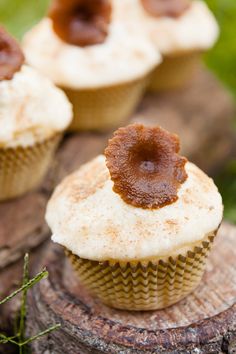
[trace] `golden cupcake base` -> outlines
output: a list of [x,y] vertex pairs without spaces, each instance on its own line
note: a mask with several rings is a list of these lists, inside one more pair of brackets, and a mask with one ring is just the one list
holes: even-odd
[[141,98],[147,86],[148,80],[147,78],[142,78],[137,80],[113,86],[101,88],[76,90],[64,89],[65,92],[73,105],[74,113],[74,118],[70,127],[69,128],[70,131],[91,130],[104,131],[115,128],[123,124],[135,109]]
[[39,143],[26,147],[11,147],[7,148],[1,147],[0,150],[0,201],[11,199],[22,195],[38,186],[42,180],[48,169],[54,153],[62,136],[58,134]]
[[165,56],[162,63],[153,71],[148,89],[150,91],[155,92],[176,89],[181,88],[188,84],[191,80],[196,72],[200,62],[201,58],[201,52],[190,52],[188,53],[180,54],[173,56]]
[[205,267],[206,260],[213,243],[216,232],[213,232],[197,245],[190,249],[184,254],[179,254],[178,256],[148,261],[134,262],[118,262],[112,261],[100,262],[83,259],[66,250],[66,254],[70,259],[74,268],[76,271],[82,284],[86,286],[89,291],[100,299],[104,303],[109,306],[119,309],[142,311],[143,310],[155,310],[167,307],[177,302],[182,299],[197,287],[202,277]]

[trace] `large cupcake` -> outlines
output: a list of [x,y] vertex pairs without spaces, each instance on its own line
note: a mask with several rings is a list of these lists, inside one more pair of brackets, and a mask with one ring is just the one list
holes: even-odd
[[113,0],[116,18],[121,19],[125,22],[131,22],[131,17],[126,14],[132,14],[132,19],[138,26],[142,26],[147,32],[150,38],[157,48],[163,55],[163,63],[153,72],[150,89],[155,91],[159,90],[175,88],[183,86],[192,78],[194,73],[199,65],[202,53],[211,48],[215,43],[218,37],[219,29],[214,17],[204,1],[197,0]]
[[54,152],[57,146],[63,131],[70,124],[72,117],[72,111],[71,106],[64,93],[53,85],[48,79],[41,76],[33,69],[24,64],[24,56],[16,41],[8,35],[4,29],[0,27],[0,200],[4,200],[18,196],[36,187],[40,183],[48,168]]
[[53,2],[47,18],[45,18],[24,37],[23,45],[28,62],[50,78],[56,84],[64,89],[74,106],[74,119],[71,126],[71,130],[88,129],[102,130],[115,127],[128,118],[136,106],[147,84],[147,77],[152,70],[160,61],[160,56],[151,43],[138,27],[133,24],[128,25],[121,22],[112,20],[112,8],[109,0],[58,0]]
[[213,181],[196,166],[179,155],[179,141],[177,137],[158,127],[153,128],[135,124],[118,130],[105,151],[105,156],[101,155],[83,166],[73,174],[69,176],[57,187],[47,207],[46,219],[53,232],[52,240],[64,246],[79,276],[80,281],[106,304],[120,309],[137,310],[147,310],[163,308],[177,302],[197,287],[203,274],[207,257],[222,219],[223,206],[221,197]]

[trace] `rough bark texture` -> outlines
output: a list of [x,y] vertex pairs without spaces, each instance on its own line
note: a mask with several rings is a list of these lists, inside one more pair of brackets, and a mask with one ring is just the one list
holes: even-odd
[[30,298],[29,306],[28,329],[30,333],[34,333],[45,328],[50,324],[59,322],[63,326],[60,330],[51,334],[49,338],[33,343],[33,350],[34,354],[52,353],[56,354],[119,353],[187,353],[232,353],[236,348],[235,342],[236,336],[236,271],[235,267],[236,251],[236,228],[226,223],[222,226],[209,260],[203,280],[195,292],[177,304],[161,311],[141,312],[129,312],[110,309],[88,294],[79,283],[77,276],[63,255],[62,250],[58,247],[52,246],[46,257],[46,263],[50,276],[33,289]]
[[[232,134],[232,119],[235,113],[235,109],[232,99],[227,92],[212,75],[203,70],[189,87],[181,91],[154,95],[147,95],[130,121],[141,121],[147,124],[158,124],[180,135],[182,143],[182,152],[202,168],[211,174],[221,167],[232,152],[235,145],[235,140]],[[40,252],[40,247],[49,237],[49,231],[44,221],[44,214],[47,201],[55,185],[67,174],[77,168],[83,163],[102,152],[112,132],[106,134],[86,133],[66,136],[51,167],[51,171],[40,188],[22,198],[5,203],[0,204],[0,299],[18,286],[21,280],[22,268],[21,260],[26,251],[33,252],[35,261],[40,261],[44,258],[44,254]],[[18,304],[14,301],[6,306],[0,308],[0,330],[8,329]]]

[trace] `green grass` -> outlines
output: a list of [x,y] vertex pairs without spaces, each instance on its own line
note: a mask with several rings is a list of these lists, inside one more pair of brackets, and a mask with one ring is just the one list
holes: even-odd
[[236,223],[236,160],[232,161],[231,161],[225,169],[221,174],[221,175],[216,178],[216,181],[220,189],[224,201],[225,211],[225,218],[235,223]]
[[24,32],[31,28],[45,13],[49,0],[0,0],[0,22],[4,24],[11,33],[14,34],[17,38],[21,38]]
[[[210,67],[232,92],[236,101],[236,41],[235,39],[236,29],[235,25],[236,21],[236,0],[208,0],[209,5],[215,14],[221,27],[221,33],[219,41],[215,47],[206,57],[206,61],[209,67]],[[225,217],[236,224],[236,160],[232,160],[226,167],[224,171],[216,178],[216,182],[218,185],[223,197],[225,208]]]
[[207,63],[213,71],[217,73],[218,77],[226,84],[236,97],[236,42],[235,38],[236,32],[236,0],[208,0],[207,2],[215,14],[217,18],[221,28],[221,32],[220,39],[214,49],[207,55],[206,60]]
[[47,328],[41,332],[37,334],[33,335],[29,338],[26,338],[25,334],[26,332],[26,325],[27,303],[27,295],[29,290],[39,282],[49,276],[46,269],[44,269],[40,272],[32,279],[29,278],[29,255],[25,254],[24,260],[23,273],[23,279],[21,287],[14,291],[5,298],[0,300],[0,305],[3,305],[11,300],[21,293],[21,305],[20,310],[16,317],[14,335],[9,337],[4,333],[0,333],[0,344],[5,344],[10,343],[19,348],[19,354],[25,354],[29,353],[28,346],[31,343],[61,327],[59,323]]
[[[208,53],[205,57],[206,62],[209,67],[224,83],[230,89],[236,100],[236,42],[235,38],[236,32],[236,0],[207,0],[208,4],[216,16],[221,28],[221,33],[220,38],[215,48]],[[49,0],[0,0],[0,22],[4,24],[12,34],[21,39],[24,32],[33,25],[45,14]],[[223,196],[225,207],[225,216],[236,223],[236,160],[230,163],[216,180]]]

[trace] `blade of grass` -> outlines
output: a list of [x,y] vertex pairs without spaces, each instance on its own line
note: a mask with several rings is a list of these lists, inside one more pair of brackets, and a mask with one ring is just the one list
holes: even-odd
[[55,330],[59,329],[61,326],[60,324],[56,324],[52,326],[36,335],[31,337],[23,342],[18,344],[20,345],[18,346],[25,346],[25,345],[30,343],[35,340],[36,340],[45,335],[50,333]]
[[0,344],[4,344],[8,343],[8,342],[18,346],[18,342],[17,342],[13,339],[17,338],[15,336],[11,337],[8,337],[3,334],[0,334]]
[[[24,342],[25,338],[25,326],[26,310],[27,292],[28,288],[25,288],[23,291],[21,302],[20,314],[19,331],[18,329],[19,343]],[[24,258],[23,277],[22,286],[26,285],[29,281],[29,257],[28,253],[26,253]],[[20,347],[19,350],[19,354],[23,354],[23,347]]]
[[[25,332],[24,334],[25,329],[25,325],[26,309],[27,289],[26,287],[23,291],[21,303],[20,315],[19,332],[18,330],[19,335],[19,339],[22,343],[25,339]],[[24,259],[23,278],[22,286],[25,286],[29,281],[29,257],[28,253],[26,253]]]
[[35,277],[30,280],[24,285],[22,286],[11,294],[4,299],[0,301],[0,305],[1,305],[9,301],[18,294],[26,289],[30,289],[32,287],[37,283],[48,276],[48,271],[47,273],[46,269],[43,269],[42,271],[38,273]]
[[21,305],[19,323],[19,330],[16,325],[16,329],[17,335],[10,337],[8,337],[4,334],[0,334],[0,344],[4,344],[9,343],[16,345],[19,349],[19,354],[24,354],[28,353],[28,344],[53,331],[61,327],[61,324],[56,324],[41,332],[33,336],[28,339],[25,338],[25,324],[27,308],[27,291],[37,283],[49,275],[45,268],[40,272],[33,278],[29,280],[29,256],[27,253],[24,258],[23,277],[22,286],[4,299],[0,301],[0,306],[10,300],[14,297],[21,292],[23,292],[21,301]]

